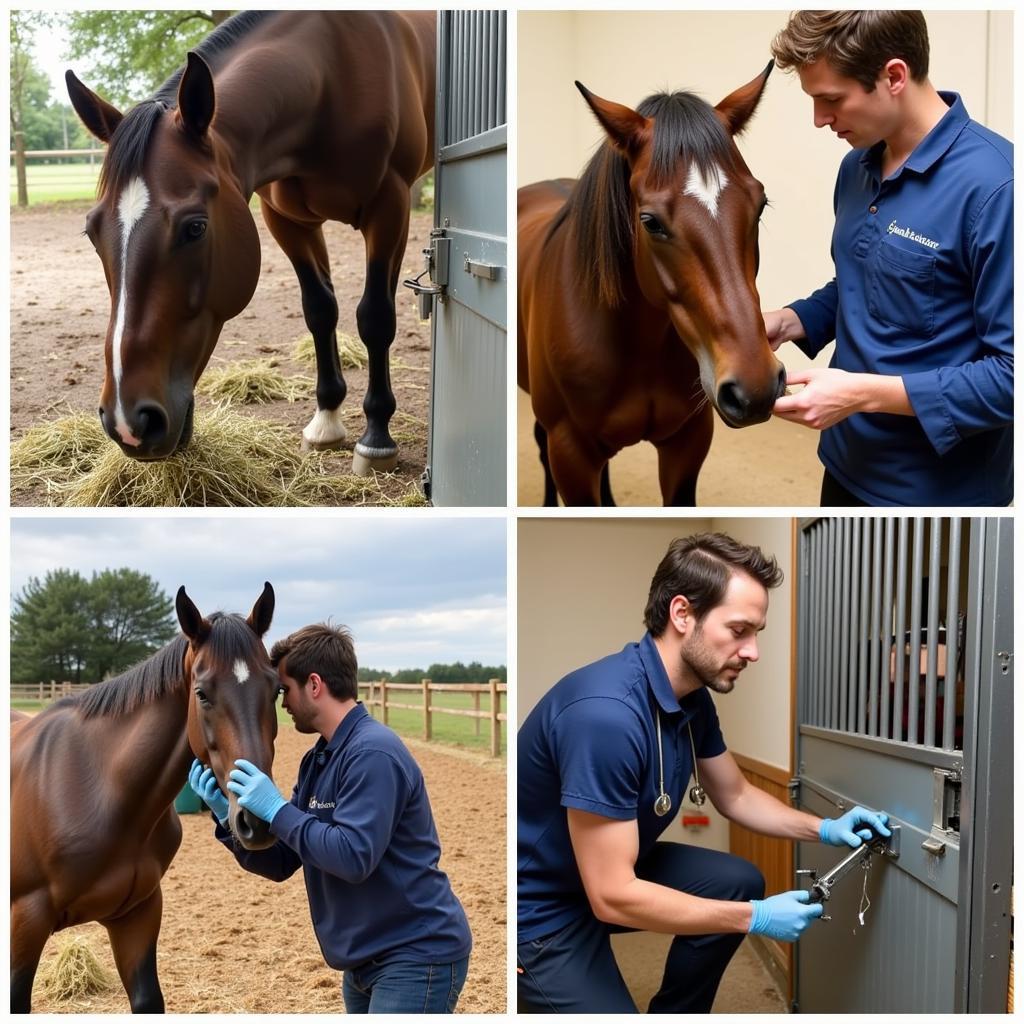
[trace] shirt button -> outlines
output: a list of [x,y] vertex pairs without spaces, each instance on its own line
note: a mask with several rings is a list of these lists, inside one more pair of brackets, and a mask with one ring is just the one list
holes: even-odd
[[874,214],[878,213],[877,212],[877,206],[873,205],[869,207],[869,213]]

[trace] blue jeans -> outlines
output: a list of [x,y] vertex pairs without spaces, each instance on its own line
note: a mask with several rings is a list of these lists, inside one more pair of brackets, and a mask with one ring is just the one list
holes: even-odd
[[429,964],[406,962],[392,962],[380,964],[372,960],[356,968],[346,970],[343,975],[342,990],[346,1013],[454,1013],[467,973],[469,956],[453,963]]
[[[632,930],[601,923],[589,912],[552,934],[517,946],[518,1013],[637,1013],[637,1009],[615,960],[609,934]],[[764,897],[764,878],[751,863],[729,854],[670,842],[659,842],[636,866],[636,876],[693,895],[711,899],[742,901]],[[743,934],[679,935],[671,943],[660,989],[647,1008],[649,1013],[709,1013],[723,972],[743,939]]]

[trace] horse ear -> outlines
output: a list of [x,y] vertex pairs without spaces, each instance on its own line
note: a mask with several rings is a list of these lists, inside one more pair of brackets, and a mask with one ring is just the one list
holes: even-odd
[[636,148],[642,134],[648,127],[650,123],[648,119],[627,106],[603,99],[590,92],[581,82],[575,81],[575,85],[616,148],[626,153]]
[[183,634],[196,646],[205,641],[211,629],[210,623],[206,620],[186,593],[185,587],[181,586],[177,592],[175,605],[177,615]]
[[742,133],[757,107],[767,80],[774,66],[774,60],[771,60],[760,75],[725,98],[715,108],[724,120],[727,128],[733,136]]
[[180,123],[187,132],[197,138],[204,137],[214,116],[215,108],[215,98],[213,78],[209,66],[196,52],[190,51],[187,55],[187,65],[182,75],[178,92],[178,115]]
[[78,78],[71,69],[66,71],[65,78],[71,104],[87,130],[104,143],[108,142],[123,118],[123,114],[89,89]]
[[261,595],[257,600],[247,620],[258,636],[262,637],[270,627],[275,607],[275,596],[273,588],[269,582],[265,582],[264,589]]

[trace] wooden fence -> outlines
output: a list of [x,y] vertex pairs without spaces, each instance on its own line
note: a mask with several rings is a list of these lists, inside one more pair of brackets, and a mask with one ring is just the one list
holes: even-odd
[[[491,756],[499,756],[501,752],[501,723],[507,722],[507,715],[501,711],[502,694],[507,693],[507,685],[494,678],[486,684],[436,684],[427,678],[418,683],[401,684],[385,681],[359,682],[360,695],[365,692],[364,702],[369,709],[380,709],[380,720],[388,725],[389,709],[421,711],[423,722],[423,739],[432,739],[432,716],[438,714],[452,715],[474,719],[476,734],[479,735],[481,720],[489,723]],[[431,695],[437,693],[456,693],[472,696],[473,708],[450,708],[432,704]],[[391,699],[396,692],[400,695],[404,693],[419,693],[422,699],[414,704]],[[489,695],[489,709],[481,709],[481,697],[484,693]]]
[[29,684],[10,684],[10,701],[26,701],[49,702],[87,690],[90,684],[52,681]]

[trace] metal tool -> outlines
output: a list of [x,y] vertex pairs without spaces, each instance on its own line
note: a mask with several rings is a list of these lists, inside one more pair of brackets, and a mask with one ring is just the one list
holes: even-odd
[[826,903],[831,897],[833,889],[840,879],[844,877],[858,867],[867,865],[873,856],[888,857],[894,859],[898,858],[900,849],[900,834],[901,830],[899,825],[889,825],[892,835],[888,838],[875,833],[859,847],[853,850],[830,870],[819,876],[816,869],[798,869],[797,875],[809,875],[811,879],[810,902]]

